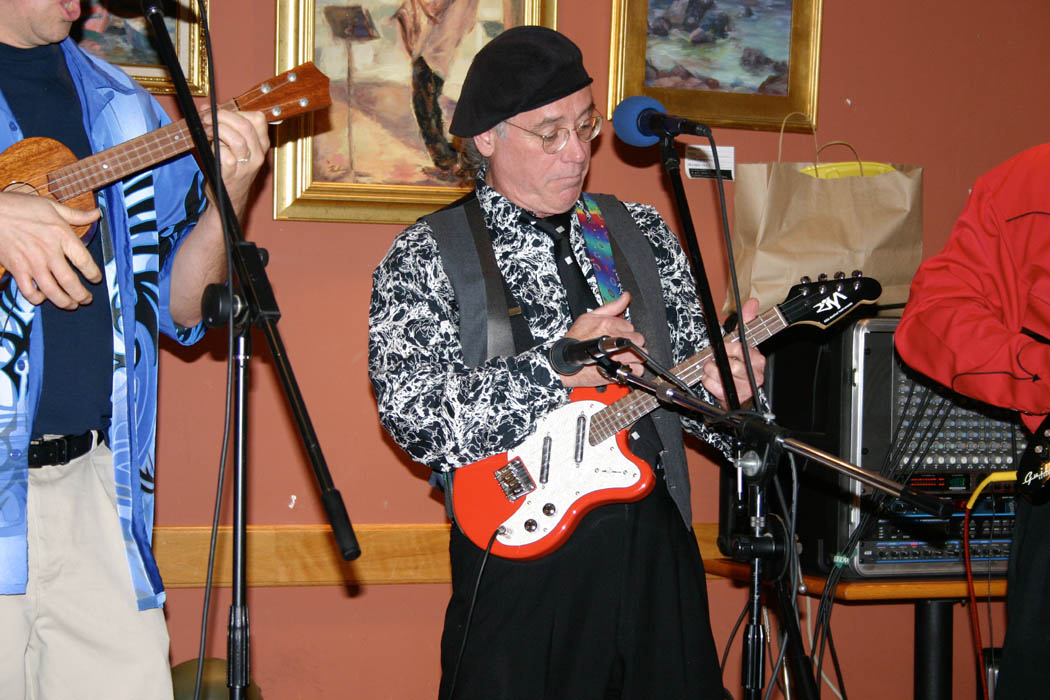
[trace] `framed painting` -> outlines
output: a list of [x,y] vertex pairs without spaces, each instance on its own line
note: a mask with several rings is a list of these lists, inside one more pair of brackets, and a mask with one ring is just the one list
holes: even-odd
[[695,0],[613,0],[608,113],[625,97],[643,94],[659,101],[669,113],[714,126],[751,129],[780,130],[782,120],[793,112],[801,113],[787,124],[787,130],[809,132],[816,128],[817,94],[822,0]]
[[277,35],[277,72],[311,60],[330,80],[332,103],[330,109],[281,124],[277,130],[274,171],[274,215],[276,219],[408,223],[460,197],[470,189],[456,168],[455,144],[446,130],[465,74],[474,55],[490,39],[508,27],[531,23],[555,27],[556,0],[357,0],[278,0]]
[[[175,92],[170,75],[153,45],[152,28],[143,16],[140,0],[89,0],[83,4],[82,18],[72,28],[71,35],[80,47],[121,68],[150,92],[158,94],[170,94]],[[198,12],[197,0],[164,0],[162,7],[168,28],[191,93],[198,96],[208,94],[208,69],[206,52],[204,47],[202,20]],[[208,0],[204,0],[204,9],[208,12]]]

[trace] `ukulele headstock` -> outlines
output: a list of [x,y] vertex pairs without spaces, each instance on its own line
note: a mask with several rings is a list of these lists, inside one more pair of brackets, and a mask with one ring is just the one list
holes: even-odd
[[331,102],[328,77],[311,62],[307,62],[273,77],[255,86],[234,100],[238,111],[263,111],[271,124],[288,118],[329,106]]

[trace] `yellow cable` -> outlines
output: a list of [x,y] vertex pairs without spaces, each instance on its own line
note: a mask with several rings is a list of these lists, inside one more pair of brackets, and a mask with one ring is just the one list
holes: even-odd
[[986,486],[993,482],[1012,481],[1016,481],[1016,471],[1012,470],[1008,471],[995,472],[989,475],[981,482],[968,501],[966,507],[967,510],[971,510],[973,506]]

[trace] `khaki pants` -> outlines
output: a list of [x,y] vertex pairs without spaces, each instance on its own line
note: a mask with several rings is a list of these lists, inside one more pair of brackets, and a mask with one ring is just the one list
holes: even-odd
[[103,444],[68,464],[29,469],[28,495],[29,577],[26,595],[0,595],[0,698],[7,700],[117,700],[172,700],[169,652],[169,640],[162,609],[138,610],[126,559],[125,546],[116,509],[112,452]]

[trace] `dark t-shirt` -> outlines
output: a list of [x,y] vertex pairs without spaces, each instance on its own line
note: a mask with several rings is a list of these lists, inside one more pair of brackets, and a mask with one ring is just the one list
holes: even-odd
[[[42,322],[45,340],[42,389],[32,431],[33,438],[46,434],[79,434],[91,429],[108,429],[111,414],[112,354],[112,322],[105,282],[94,285],[81,278],[94,297],[92,302],[72,312],[59,309],[48,301],[44,302],[38,322]],[[14,114],[25,137],[47,137],[63,143],[78,159],[91,155],[91,147],[84,128],[81,104],[59,45],[51,45],[22,50],[0,43],[0,89]],[[89,234],[89,249],[97,265],[102,268],[102,242],[96,226]]]

